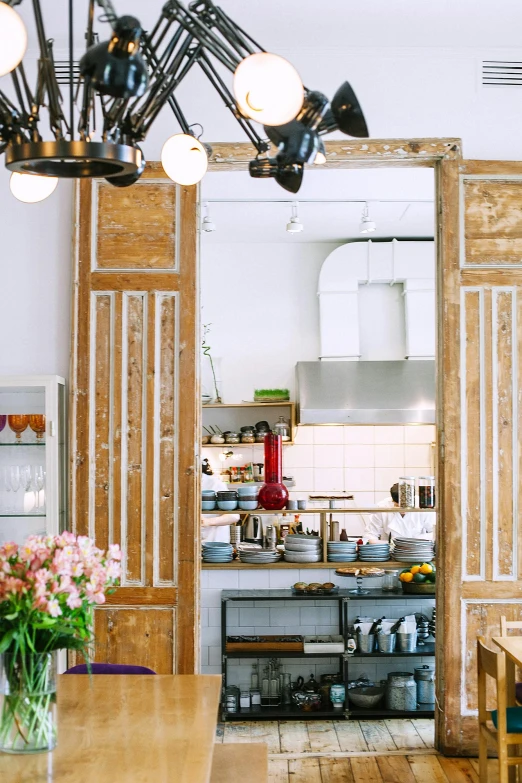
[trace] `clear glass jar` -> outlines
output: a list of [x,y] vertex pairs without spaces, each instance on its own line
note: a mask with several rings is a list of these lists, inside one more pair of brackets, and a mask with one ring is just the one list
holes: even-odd
[[399,477],[399,506],[402,508],[411,508],[415,507],[415,477]]
[[399,580],[398,582],[399,570],[385,570],[383,579],[382,584],[382,590],[386,592],[393,592],[398,591],[399,587]]
[[248,443],[250,444],[255,443],[256,439],[255,435],[253,431],[249,431],[247,432],[243,432],[241,435],[241,442],[244,443]]
[[280,416],[277,421],[273,428],[274,434],[281,436],[283,442],[287,442],[291,440],[290,433],[290,425],[288,420],[284,416]]
[[236,432],[228,432],[225,436],[225,440],[227,444],[239,444],[240,442],[240,437],[238,433]]
[[418,485],[419,507],[422,508],[435,508],[436,503],[435,494],[435,476],[423,476],[418,478]]

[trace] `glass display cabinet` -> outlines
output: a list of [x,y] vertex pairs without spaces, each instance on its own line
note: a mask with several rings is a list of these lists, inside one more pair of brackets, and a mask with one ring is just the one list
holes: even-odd
[[10,540],[21,544],[29,534],[56,534],[67,528],[67,490],[66,417],[65,380],[59,376],[46,375],[42,376],[0,376],[0,544]]

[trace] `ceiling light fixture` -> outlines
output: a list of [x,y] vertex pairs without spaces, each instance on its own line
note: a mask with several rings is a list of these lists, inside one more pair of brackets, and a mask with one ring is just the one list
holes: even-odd
[[212,220],[210,216],[210,211],[209,206],[207,201],[203,205],[206,211],[206,215],[204,217],[202,223],[202,230],[209,233],[216,231],[216,225]]
[[293,201],[291,209],[291,217],[289,221],[286,226],[286,231],[291,234],[303,232],[304,227],[298,215],[298,201]]
[[360,233],[363,234],[372,233],[376,231],[377,226],[375,222],[370,219],[369,212],[369,205],[367,201],[363,209],[362,216],[359,228],[360,228]]
[[25,203],[37,203],[44,200],[53,193],[56,188],[58,183],[58,179],[54,177],[44,177],[32,174],[26,174],[13,172],[10,177],[10,190],[14,197]]
[[[0,0],[0,75],[10,72],[15,99],[0,90],[0,153],[4,151],[6,167],[13,172],[61,178],[102,177],[115,186],[125,187],[137,181],[146,166],[140,146],[163,107],[169,106],[181,130],[165,142],[161,155],[166,174],[181,185],[193,185],[205,175],[211,150],[193,133],[197,123],[188,123],[175,94],[178,87],[195,65],[200,68],[255,148],[258,156],[249,164],[252,177],[273,178],[286,190],[296,193],[301,186],[305,163],[324,162],[323,135],[337,129],[358,138],[369,135],[360,105],[348,82],[341,86],[331,102],[321,93],[304,87],[295,68],[282,57],[267,52],[210,0],[194,0],[185,7],[179,0],[167,0],[152,31],[144,31],[138,19],[129,15],[118,16],[111,0],[85,0],[86,20],[86,48],[79,61],[79,77],[75,76],[73,38],[73,4],[77,10],[80,0],[68,0],[68,89],[62,92],[53,54],[53,39],[47,35],[40,0],[32,0],[39,52],[36,87],[30,87],[22,61],[28,38],[21,18],[12,8],[23,0]],[[222,67],[234,74],[231,90],[222,76]],[[109,36],[97,30],[98,22],[111,28]],[[264,126],[267,139],[256,131],[255,121]],[[272,143],[278,147],[275,157],[267,157]],[[97,19],[96,8],[103,12]]]

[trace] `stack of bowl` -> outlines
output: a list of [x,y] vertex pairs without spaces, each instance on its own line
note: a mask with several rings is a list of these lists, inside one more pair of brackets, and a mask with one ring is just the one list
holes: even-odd
[[215,510],[216,506],[216,492],[213,490],[202,490],[202,511],[210,511]]
[[202,547],[202,554],[203,562],[210,563],[228,563],[233,561],[233,549],[232,545],[224,542],[203,542]]
[[368,544],[363,544],[359,546],[359,558],[361,561],[376,562],[388,561],[390,558],[390,545],[386,542],[378,542],[380,543]]
[[233,490],[228,490],[224,491],[217,491],[217,505],[220,510],[228,512],[232,511],[237,509],[238,503],[238,495],[237,491]]
[[328,561],[333,562],[354,562],[357,558],[357,545],[355,542],[345,541],[341,541],[337,542],[328,542],[327,545]]
[[303,534],[288,534],[285,538],[285,542],[284,559],[289,562],[302,563],[320,562],[322,559],[322,538]]
[[248,484],[242,487],[238,487],[237,491],[239,498],[239,508],[246,511],[255,511],[258,507],[258,498],[259,488],[252,484]]

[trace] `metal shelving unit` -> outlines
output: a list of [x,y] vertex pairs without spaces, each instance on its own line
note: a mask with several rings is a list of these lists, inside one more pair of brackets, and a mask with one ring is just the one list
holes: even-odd
[[[350,602],[377,601],[384,603],[425,599],[431,597],[420,594],[391,593],[376,589],[369,589],[365,594],[357,595],[344,588],[333,595],[306,595],[296,594],[289,590],[223,590],[221,596],[221,643],[223,686],[223,694],[228,682],[228,659],[255,659],[259,660],[271,658],[338,659],[340,672],[346,685],[349,680],[350,661],[366,658],[378,659],[383,658],[420,658],[435,656],[435,643],[429,643],[419,646],[412,652],[380,653],[316,653],[312,654],[294,651],[252,652],[237,651],[228,653],[226,649],[227,625],[227,611],[231,603],[246,601],[300,601],[304,600],[338,602],[339,632],[343,637],[346,645],[348,630],[348,609]],[[352,707],[347,700],[344,710],[334,709],[305,712],[300,710],[294,705],[258,706],[232,713],[222,710],[223,720],[240,720],[301,719],[307,720],[324,718],[341,719],[423,718],[434,718],[434,709],[419,709],[414,711],[388,710],[384,708],[366,709]]]

